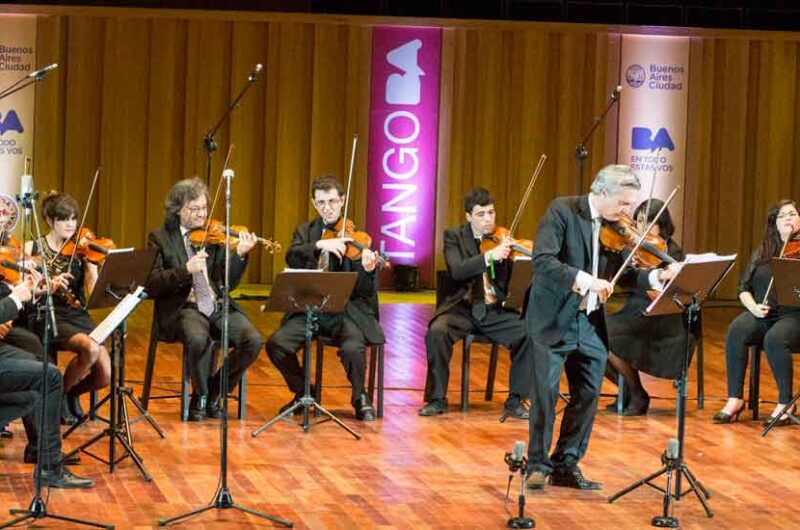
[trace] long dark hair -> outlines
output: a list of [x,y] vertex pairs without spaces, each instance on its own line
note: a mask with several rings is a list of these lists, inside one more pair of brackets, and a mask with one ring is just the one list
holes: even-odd
[[776,223],[780,211],[784,206],[791,205],[798,211],[798,205],[794,200],[788,199],[782,199],[770,207],[767,213],[765,232],[764,237],[758,249],[756,258],[758,264],[763,264],[768,262],[772,257],[776,257],[780,252],[783,245]]
[[[656,223],[659,228],[659,236],[666,241],[671,238],[675,231],[675,227],[668,208],[666,209]],[[647,223],[652,222],[656,215],[663,206],[665,202],[654,197],[650,202],[649,210],[647,216]],[[633,218],[634,222],[638,220],[640,215],[642,215],[647,205],[647,200],[638,206],[634,213]]]

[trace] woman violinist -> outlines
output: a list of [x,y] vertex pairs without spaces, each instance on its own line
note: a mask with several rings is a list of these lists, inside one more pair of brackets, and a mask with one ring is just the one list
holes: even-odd
[[[650,398],[641,382],[639,370],[659,378],[674,379],[679,378],[685,347],[682,315],[668,315],[649,317],[642,314],[651,301],[646,290],[638,289],[633,291],[625,305],[619,312],[609,315],[606,319],[609,343],[609,367],[623,375],[625,386],[624,416],[635,416],[647,414]],[[665,210],[651,230],[650,235],[660,237],[666,243],[665,258],[681,262],[685,257],[681,248],[672,238],[674,227],[669,210]],[[647,216],[647,224],[651,223],[663,205],[663,201],[652,198]],[[648,202],[644,202],[635,210],[634,219],[643,218]],[[616,402],[607,407],[608,411],[616,411]]]
[[[55,318],[58,333],[57,342],[58,347],[78,354],[67,365],[64,375],[64,389],[71,414],[62,415],[62,422],[75,423],[70,415],[82,416],[83,412],[80,406],[79,396],[90,391],[104,388],[110,384],[111,370],[109,354],[105,347],[88,336],[96,325],[84,308],[87,294],[91,294],[97,280],[98,266],[77,255],[63,255],[62,251],[75,235],[78,228],[78,204],[74,198],[64,193],[50,193],[42,200],[42,210],[44,218],[50,230],[42,239],[43,254],[41,258],[51,272]],[[25,247],[26,253],[36,256],[40,253],[40,245],[29,241]],[[38,323],[35,330],[41,335],[43,331],[43,324]]]
[[[728,400],[724,408],[713,417],[713,423],[729,423],[737,420],[744,409],[743,387],[748,356],[748,345],[762,344],[778,387],[778,403],[765,425],[791,400],[793,379],[792,353],[800,346],[800,309],[778,305],[775,291],[772,287],[771,258],[781,256],[785,244],[800,228],[800,219],[797,203],[792,200],[781,200],[768,210],[764,237],[741,275],[739,285],[739,298],[746,310],[729,325],[726,338],[726,361]],[[779,425],[787,424],[789,420],[787,415],[778,421]]]

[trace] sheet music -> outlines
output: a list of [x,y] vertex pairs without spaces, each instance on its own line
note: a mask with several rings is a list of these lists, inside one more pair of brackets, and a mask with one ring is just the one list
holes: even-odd
[[125,296],[109,314],[88,336],[101,345],[108,337],[120,324],[138,305],[142,300],[140,296],[144,290],[144,286],[140,286],[133,292]]
[[727,255],[719,255],[713,252],[707,252],[709,253],[695,254],[687,254],[684,263],[705,263],[721,261],[728,261],[737,259],[737,254]]

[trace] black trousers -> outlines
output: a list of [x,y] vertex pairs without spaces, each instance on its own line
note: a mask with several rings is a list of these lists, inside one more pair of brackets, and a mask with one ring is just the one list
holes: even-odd
[[437,316],[431,321],[425,338],[427,361],[427,372],[424,399],[428,402],[435,399],[444,399],[447,393],[453,345],[471,332],[478,332],[507,347],[511,353],[511,364],[509,376],[509,392],[525,398],[530,392],[532,373],[532,344],[526,331],[525,323],[516,312],[499,308],[489,309],[483,319],[476,319],[472,314],[469,304],[464,303],[454,307],[451,311]]
[[[339,348],[338,354],[352,388],[351,395],[351,402],[354,406],[361,394],[365,392],[366,350],[367,341],[363,333],[354,320],[345,313],[323,314],[319,316],[319,332],[332,337]],[[294,314],[287,317],[280,327],[270,336],[266,344],[267,355],[282,374],[290,390],[297,395],[303,393],[304,373],[298,359],[297,352],[305,344],[306,318],[305,314]]]
[[[586,452],[591,434],[607,358],[607,349],[598,335],[592,323],[584,312],[578,312],[572,321],[562,341],[549,347],[534,340],[534,380],[531,392],[532,404],[529,425],[529,446],[528,451],[529,469],[550,473],[555,468],[568,468],[576,465]],[[555,411],[562,369],[566,370],[569,388],[570,400],[564,412],[558,440],[554,452],[548,456],[552,442]]]
[[[41,412],[41,394],[43,383],[43,365],[33,354],[7,344],[0,342],[0,424],[4,424],[22,416],[28,443],[28,451],[35,451],[37,447],[39,421]],[[49,364],[46,375],[48,388],[44,421],[44,430],[42,434],[42,469],[58,469],[61,454],[60,421],[61,396],[63,385],[62,375],[56,366]]]
[[[194,304],[188,304],[181,309],[180,322],[186,353],[189,357],[190,373],[194,393],[204,395],[209,393],[210,376],[216,375],[216,359],[212,358],[212,340],[221,338],[222,324],[222,311],[218,309],[208,317],[199,312]],[[233,349],[228,358],[228,390],[235,388],[246,369],[256,360],[262,344],[262,337],[242,312],[229,310],[228,329],[229,344]]]
[[726,340],[726,364],[728,397],[742,398],[745,375],[748,359],[748,345],[762,344],[775,379],[779,394],[778,403],[788,403],[792,396],[793,376],[792,351],[800,350],[800,311],[759,319],[746,310],[729,324]]

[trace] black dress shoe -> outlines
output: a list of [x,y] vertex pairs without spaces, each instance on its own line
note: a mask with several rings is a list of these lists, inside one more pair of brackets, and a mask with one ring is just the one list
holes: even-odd
[[3,426],[0,430],[0,439],[8,439],[13,437],[13,433],[12,432],[8,430],[7,426]]
[[521,397],[516,395],[510,395],[504,405],[504,415],[512,417],[516,419],[527,420],[530,418],[530,413]]
[[649,408],[650,401],[650,397],[647,393],[642,397],[637,396],[631,398],[629,405],[623,410],[623,416],[641,416],[646,415]]
[[217,419],[221,417],[222,415],[221,400],[219,396],[214,399],[209,398],[207,403],[206,410],[206,417]]
[[446,400],[434,399],[425,404],[418,412],[418,416],[434,416],[444,414],[447,410],[448,405]]
[[66,467],[60,467],[55,470],[41,470],[42,485],[54,488],[73,489],[84,489],[93,487],[95,484],[91,479],[79,477],[70,472]]
[[747,402],[742,402],[741,406],[735,411],[730,415],[722,411],[717,412],[712,419],[713,424],[726,424],[738,421],[740,415],[744,410]]
[[70,412],[79,420],[86,414],[82,407],[79,396],[70,394],[67,397],[67,401]]
[[60,421],[61,425],[75,425],[78,421],[78,419],[72,412],[69,405],[69,397],[65,395],[62,396]]
[[[291,407],[301,399],[304,395],[302,391],[295,394],[293,398],[279,409],[279,414],[284,412]],[[299,406],[293,410],[293,415],[298,416],[303,413],[303,406]],[[311,384],[310,391],[310,395],[315,397],[315,387]]]
[[600,483],[588,480],[582,474],[580,469],[577,465],[572,467],[556,469],[551,476],[550,482],[554,486],[566,487],[584,490],[598,490],[602,487]]
[[207,395],[202,395],[192,394],[189,405],[188,418],[189,421],[202,421],[206,419]]
[[[31,446],[26,446],[23,459],[24,463],[29,464],[33,464],[37,463],[37,451],[35,448],[31,448]],[[62,452],[61,457],[60,463],[63,465],[76,465],[81,463],[80,457],[77,453],[65,459],[66,454]]]
[[375,410],[367,393],[362,393],[354,405],[356,419],[367,422],[376,420],[376,415]]
[[[789,416],[790,415],[795,416],[797,412],[797,407],[793,406],[791,410],[787,411],[781,418],[774,423],[774,426],[784,426],[793,423]],[[762,426],[765,427],[769,426],[769,423],[776,417],[770,416],[762,421]]]

